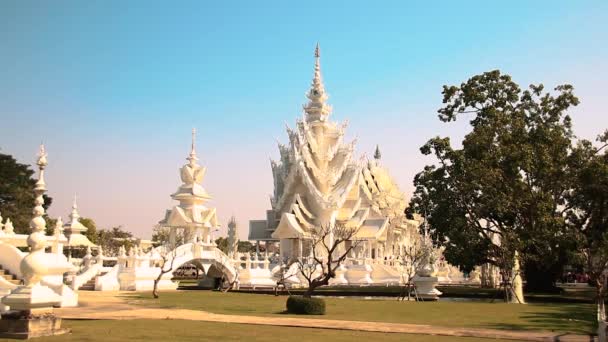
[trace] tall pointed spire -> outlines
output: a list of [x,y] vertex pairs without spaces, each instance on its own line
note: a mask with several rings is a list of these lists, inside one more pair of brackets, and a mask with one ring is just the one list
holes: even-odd
[[307,114],[307,122],[318,121],[325,121],[331,112],[331,106],[326,103],[328,96],[325,91],[322,79],[320,63],[320,48],[318,43],[317,43],[314,54],[315,60],[315,67],[313,79],[310,89],[306,95],[309,101],[304,107],[304,109]]
[[374,159],[378,161],[381,159],[381,153],[379,147],[379,145],[376,145],[376,148],[374,154]]
[[70,215],[70,222],[75,222],[79,220],[80,216],[78,212],[77,200],[77,196],[75,194],[74,197],[71,214]]
[[230,219],[227,226],[228,226],[228,253],[227,253],[229,256],[234,258],[238,250],[237,226],[237,224],[235,216],[233,215]]
[[196,162],[198,159],[196,155],[195,145],[196,137],[196,128],[194,128],[192,129],[192,133],[191,150],[188,158],[185,158],[189,161],[191,166],[193,166],[197,163]]

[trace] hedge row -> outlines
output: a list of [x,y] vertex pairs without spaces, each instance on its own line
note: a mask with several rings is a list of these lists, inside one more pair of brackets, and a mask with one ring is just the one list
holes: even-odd
[[324,315],[326,310],[325,301],[319,298],[307,298],[300,296],[290,296],[287,300],[287,312],[290,313],[297,314],[320,315]]

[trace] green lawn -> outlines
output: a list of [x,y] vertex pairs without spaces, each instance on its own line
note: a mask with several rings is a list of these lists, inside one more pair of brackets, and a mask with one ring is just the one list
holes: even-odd
[[[284,341],[313,342],[324,341],[349,342],[355,340],[380,341],[445,342],[451,341],[460,342],[473,342],[498,341],[474,338],[463,338],[422,335],[398,334],[301,328],[281,327],[204,322],[180,320],[139,320],[119,321],[97,320],[80,320],[76,321],[64,321],[62,326],[72,328],[72,333],[68,335],[34,339],[35,341],[46,342],[54,341],[59,342],[80,341],[85,342],[144,341],[149,342],[182,341]],[[13,340],[0,339],[8,342]]]
[[[398,302],[394,300],[368,300],[348,298],[327,298],[327,314],[316,318],[404,323],[425,324],[432,324],[444,326],[526,330],[566,331],[583,334],[592,332],[594,328],[594,308],[593,304],[563,303],[528,304],[524,305],[499,303],[463,302]],[[142,305],[149,305],[170,308],[184,308],[225,314],[271,316],[283,316],[286,298],[269,295],[238,293],[233,292],[223,293],[212,291],[176,291],[161,293],[160,299],[154,300],[148,292],[128,296],[131,300]],[[306,319],[311,316],[299,316]]]

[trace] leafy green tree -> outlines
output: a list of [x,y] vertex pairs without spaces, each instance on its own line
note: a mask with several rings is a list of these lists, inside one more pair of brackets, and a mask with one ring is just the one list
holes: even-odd
[[245,253],[255,252],[256,250],[256,248],[254,244],[249,241],[239,241],[238,244],[237,248],[238,252]]
[[82,235],[86,236],[91,242],[97,244],[98,240],[97,226],[94,220],[90,218],[85,218],[83,217],[79,219],[80,223],[84,226],[87,227],[87,231]]
[[220,237],[215,240],[215,242],[216,244],[219,249],[226,254],[228,254],[228,242],[227,238],[223,237]]
[[569,108],[578,104],[571,85],[558,86],[553,94],[544,92],[542,85],[532,85],[524,91],[508,76],[496,70],[475,76],[459,86],[443,86],[443,107],[438,110],[440,121],[451,122],[464,115],[469,115],[472,130],[464,137],[461,148],[453,148],[449,139],[437,137],[430,140],[420,149],[423,154],[436,156],[439,164],[426,166],[414,179],[416,189],[408,212],[426,215],[436,241],[445,247],[445,256],[449,263],[461,266],[466,272],[476,265],[488,262],[499,266],[504,280],[514,280],[513,268],[516,252],[523,256],[525,265],[536,265],[537,271],[551,272],[553,266],[564,264],[560,257],[566,248],[569,234],[565,224],[565,197],[571,185],[571,174],[568,157],[571,153],[573,137],[570,118],[566,113]]
[[[18,163],[14,157],[10,155],[0,153],[0,212],[5,219],[10,218],[13,223],[16,233],[21,234],[30,234],[29,222],[32,218],[32,213],[35,197],[33,191],[36,181],[34,177],[34,172],[28,165],[24,164]],[[52,198],[44,195],[44,207],[46,211],[50,206],[52,202]]]
[[[163,245],[171,243],[170,238],[170,233],[171,229],[168,227],[158,226],[153,229],[152,241],[156,245]],[[175,246],[181,245],[185,243],[186,235],[185,237],[184,231],[178,230],[175,233]]]
[[568,197],[568,222],[576,232],[575,237],[579,251],[583,257],[585,268],[590,276],[592,284],[596,287],[596,293],[598,308],[598,321],[605,321],[606,317],[605,309],[606,289],[608,262],[608,149],[608,130],[597,139],[602,145],[596,148],[591,142],[583,140],[579,143],[572,158],[574,167],[577,171],[574,186]]
[[109,229],[102,229],[98,231],[98,237],[97,244],[102,246],[105,255],[116,256],[121,245],[127,249],[131,248],[135,245],[135,241],[133,241],[133,236],[131,232],[124,230],[123,226],[120,226]]

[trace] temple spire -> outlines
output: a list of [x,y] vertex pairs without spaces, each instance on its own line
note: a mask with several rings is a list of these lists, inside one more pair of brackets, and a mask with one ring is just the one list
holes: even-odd
[[70,215],[70,222],[75,222],[79,220],[80,216],[78,212],[77,200],[77,196],[75,194],[74,197],[71,214]]
[[194,128],[192,129],[192,133],[191,150],[188,158],[185,158],[191,163],[189,164],[193,166],[197,163],[196,162],[198,159],[196,155],[195,147],[196,135],[196,128]]
[[318,43],[317,43],[314,54],[315,62],[314,74],[310,89],[306,95],[309,101],[304,107],[304,109],[307,114],[307,122],[318,121],[325,121],[331,112],[331,107],[326,103],[328,96],[325,91],[322,79],[320,63],[320,48]]
[[374,154],[374,159],[378,161],[381,159],[381,153],[379,147],[379,145],[376,145],[376,148]]

